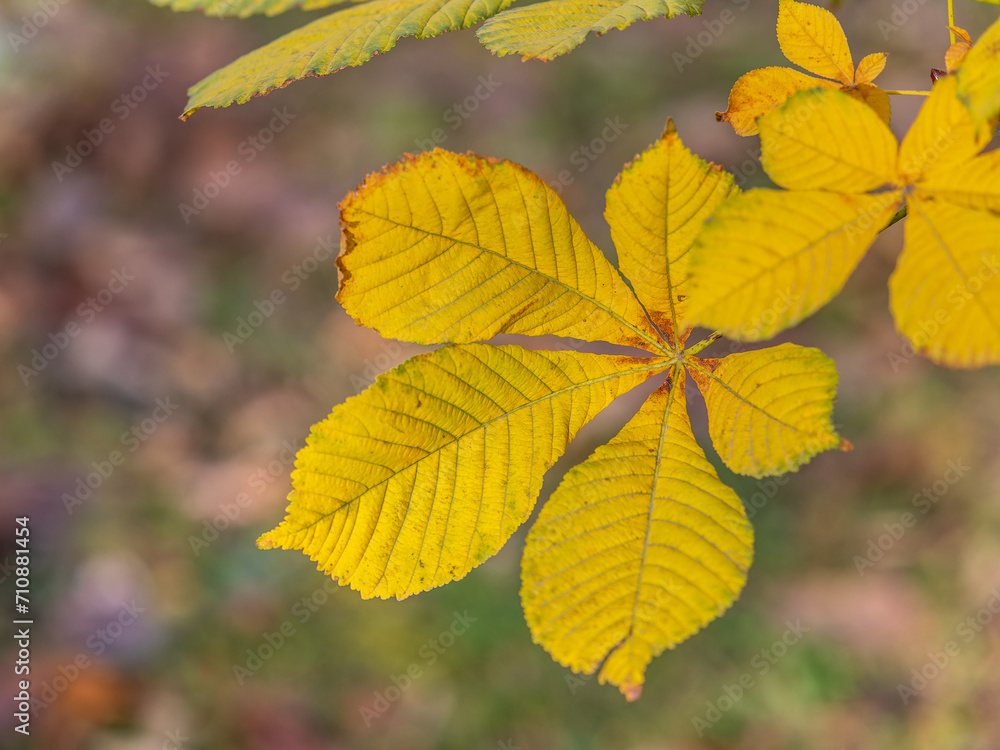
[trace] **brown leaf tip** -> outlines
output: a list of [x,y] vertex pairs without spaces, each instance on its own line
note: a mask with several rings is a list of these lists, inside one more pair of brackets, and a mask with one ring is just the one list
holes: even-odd
[[624,683],[620,686],[620,690],[628,702],[636,702],[641,696],[643,686],[629,683]]

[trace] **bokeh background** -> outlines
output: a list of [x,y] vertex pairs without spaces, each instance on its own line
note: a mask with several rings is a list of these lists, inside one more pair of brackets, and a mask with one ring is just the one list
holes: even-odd
[[[748,586],[735,607],[703,632],[652,662],[642,700],[628,705],[614,688],[572,676],[532,643],[518,604],[518,567],[523,528],[501,553],[460,582],[402,601],[366,601],[324,579],[300,553],[256,551],[253,540],[282,519],[292,449],[301,446],[310,426],[382,371],[419,350],[356,327],[334,300],[338,274],[333,261],[309,262],[321,240],[338,238],[337,202],[367,175],[443,129],[445,148],[516,160],[551,181],[569,169],[561,194],[591,237],[614,257],[603,215],[603,194],[622,165],[657,137],[669,115],[692,150],[736,172],[743,186],[767,184],[755,161],[759,144],[713,121],[735,79],[748,69],[783,62],[774,34],[777,2],[709,0],[702,18],[650,21],[590,42],[550,64],[490,56],[467,30],[424,41],[408,40],[359,69],[301,82],[244,106],[202,111],[179,122],[187,85],[302,21],[308,14],[242,21],[174,13],[134,0],[51,0],[56,9],[23,45],[14,41],[43,3],[7,0],[0,11],[0,565],[2,620],[12,620],[14,518],[31,516],[32,685],[38,704],[29,741],[13,733],[14,641],[0,641],[0,745],[5,748],[336,750],[348,748],[730,750],[994,749],[1000,746],[1000,622],[988,607],[1000,608],[1000,386],[996,369],[955,373],[908,356],[888,314],[886,282],[902,242],[902,224],[886,230],[836,301],[781,339],[821,347],[835,359],[842,377],[835,421],[856,449],[823,455],[778,485],[723,474],[752,508],[757,551]],[[856,55],[890,51],[885,88],[926,88],[947,47],[946,2],[841,2],[839,11]],[[589,427],[547,479],[545,497],[566,467],[610,437],[638,406],[642,394],[630,394]],[[276,289],[287,296],[244,342],[225,338]],[[181,211],[233,159],[240,169],[195,215]],[[959,0],[958,21],[978,36],[997,9]],[[107,117],[112,127],[76,167],[70,152]],[[607,118],[622,125],[592,161],[578,150],[602,136]],[[904,131],[920,102],[894,97],[894,129]],[[727,10],[736,18],[705,45],[696,39]],[[698,395],[690,388],[696,429],[713,461]],[[901,696],[900,685],[914,687],[914,669],[933,675],[922,689]],[[898,539],[887,536],[907,511],[917,519]],[[480,76],[492,82],[490,95],[475,99]],[[285,113],[282,130],[267,134],[276,111]]]

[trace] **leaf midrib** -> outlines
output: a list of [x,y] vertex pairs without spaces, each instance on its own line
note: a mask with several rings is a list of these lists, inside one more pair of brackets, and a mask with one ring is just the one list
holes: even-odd
[[[912,206],[923,220],[938,246],[943,252],[955,273],[961,280],[966,289],[968,289],[968,277],[937,228],[923,209],[920,200],[911,198],[906,203]],[[1000,322],[993,315],[989,307],[980,298],[978,294],[974,294],[972,298],[976,305],[981,309],[984,316],[993,326],[995,330],[1000,331]]]
[[804,430],[777,417],[772,415],[762,407],[755,404],[736,391],[712,371],[690,360],[686,361],[686,366],[698,371],[717,383],[741,402],[758,411],[766,417],[781,425],[804,435],[814,435],[819,433],[811,432]]
[[678,379],[686,377],[685,373],[681,364],[675,362],[671,374],[672,380],[659,431],[653,478],[646,519],[646,532],[643,544],[628,631],[622,642],[609,651],[609,656],[628,643],[631,656],[631,640],[634,635],[637,613],[650,538],[652,530],[653,512],[657,496],[657,486],[660,479],[660,474],[663,457],[663,448],[665,439],[669,426],[670,418],[679,386],[683,390],[683,379],[678,387]]
[[[831,62],[842,75],[840,82],[846,85],[851,85],[855,76],[855,70],[845,71],[831,53],[826,50],[815,36],[810,32],[797,15],[793,13],[789,14],[799,27],[803,34],[810,39],[818,50]],[[853,67],[853,56],[851,55],[852,69]],[[850,49],[848,45],[848,52],[850,56]]]
[[669,350],[664,349],[662,342],[625,319],[611,308],[597,300],[584,294],[581,290],[537,269],[515,260],[492,249],[420,227],[402,223],[395,219],[377,214],[360,207],[355,207],[356,212],[385,221],[401,228],[415,231],[489,254],[543,278],[582,298],[605,312],[611,317],[633,332],[640,338],[650,344],[658,353],[669,354]]
[[[759,266],[759,270],[751,276],[740,280],[739,286],[723,290],[718,296],[714,298],[713,302],[741,291],[748,286],[756,283],[764,277],[775,272],[787,263],[795,261],[801,256],[815,250],[818,246],[845,231],[848,227],[865,220],[867,216],[880,210],[885,211],[890,207],[895,209],[903,203],[903,190],[895,190],[887,193],[866,194],[858,197],[874,197],[882,195],[896,195],[896,200],[881,207],[877,207],[871,210],[859,211],[847,221],[830,229],[820,236],[814,239],[808,239],[805,245],[790,255],[778,256],[777,261],[771,265]],[[772,193],[791,193],[799,191],[786,191],[766,189],[758,189]],[[752,191],[742,194],[748,196],[754,195]],[[830,195],[845,195],[831,192]],[[803,191],[807,192],[826,192],[824,191]]]
[[[635,373],[648,372],[654,375],[657,370],[663,371],[671,365],[666,359],[657,358],[656,364],[648,364],[642,367],[629,368],[571,385],[545,395],[538,399],[530,401],[480,424],[470,431],[454,437],[403,467],[396,470],[389,477],[369,487],[365,491],[346,501],[329,513],[321,515],[307,525],[302,525],[296,532],[303,531],[347,508],[404,471],[441,452],[445,447],[503,420],[522,410],[577,389]],[[408,383],[401,381],[394,381],[406,387],[420,390]],[[596,355],[600,356],[619,356],[617,355]],[[403,412],[393,412],[399,414]]]

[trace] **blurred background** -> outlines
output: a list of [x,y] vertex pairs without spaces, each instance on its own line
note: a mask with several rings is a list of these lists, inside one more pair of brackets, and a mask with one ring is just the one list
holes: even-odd
[[[13,732],[17,644],[8,636],[0,644],[0,746],[7,748],[338,750],[347,748],[727,750],[984,749],[1000,747],[1000,396],[996,370],[949,372],[909,355],[888,314],[886,282],[902,242],[902,223],[884,232],[838,299],[782,339],[823,348],[842,374],[835,421],[856,449],[822,455],[781,482],[757,482],[721,471],[748,504],[757,533],[756,558],[745,593],[724,617],[651,664],[642,700],[630,706],[612,687],[570,674],[532,643],[520,609],[518,574],[523,528],[500,554],[457,583],[402,601],[366,601],[322,576],[303,554],[255,549],[253,539],[282,519],[292,456],[314,423],[384,370],[420,350],[355,326],[334,300],[338,273],[321,246],[338,240],[337,202],[369,173],[440,136],[442,147],[516,160],[553,182],[589,235],[614,258],[603,215],[603,194],[621,167],[657,137],[669,115],[692,150],[736,172],[743,186],[763,185],[757,138],[742,139],[714,120],[736,78],[748,69],[784,63],[774,36],[777,2],[708,0],[703,17],[644,22],[595,40],[551,64],[492,57],[467,30],[424,41],[409,39],[360,68],[297,83],[246,105],[179,118],[188,85],[311,16],[297,11],[275,19],[221,20],[155,8],[137,0],[4,0],[0,22],[0,568],[3,621],[13,621],[15,517],[30,516],[33,716],[30,739]],[[842,2],[839,12],[856,56],[888,50],[884,88],[925,89],[948,44],[945,2]],[[644,395],[631,393],[589,427],[548,477],[544,498],[564,470],[614,434]],[[997,9],[960,0],[957,21],[978,37]],[[894,130],[904,132],[920,101],[894,96]],[[691,389],[696,430],[713,462],[700,397]],[[250,319],[278,289],[284,302]]]

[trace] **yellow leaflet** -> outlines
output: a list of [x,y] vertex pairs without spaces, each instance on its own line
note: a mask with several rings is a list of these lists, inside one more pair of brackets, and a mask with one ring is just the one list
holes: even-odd
[[995,150],[973,158],[954,168],[933,170],[930,174],[921,179],[915,187],[914,195],[939,199],[970,208],[985,209],[1000,213],[1000,150]]
[[868,55],[859,63],[855,72],[854,79],[855,84],[871,83],[876,77],[882,73],[886,65],[888,53],[874,53]]
[[534,352],[516,346],[470,345],[451,346],[413,359],[377,379],[372,387],[335,408],[328,418],[314,427],[305,448],[298,452],[286,520],[258,540],[259,548],[301,549],[327,573],[362,593],[363,597],[401,598],[460,578],[497,551],[532,511],[543,477],[581,427],[615,398],[664,367],[664,361],[569,352]]
[[723,462],[734,472],[759,477],[794,471],[818,453],[840,446],[841,441],[833,427],[831,419],[837,380],[836,365],[819,350],[786,343],[776,347],[730,355],[720,360],[696,360],[689,365],[691,374],[705,397],[709,419],[709,431],[715,448]]
[[607,205],[605,213],[618,254],[619,268],[630,281],[638,297],[670,342],[680,345],[687,336],[678,326],[681,321],[689,274],[689,251],[703,223],[726,197],[738,191],[728,172],[691,154],[677,134],[672,121],[668,120],[667,126],[660,140],[625,167],[607,194]]
[[850,85],[854,80],[854,65],[846,37],[838,20],[826,9],[794,0],[780,0],[777,30],[778,39],[782,52],[788,60],[817,75]]
[[727,110],[723,112],[715,112],[717,121],[728,121],[738,135],[746,136],[758,134],[757,120],[770,112],[783,103],[795,92],[816,87],[838,88],[836,83],[825,81],[788,68],[778,67],[768,67],[751,71],[738,79],[730,93]]
[[596,450],[586,461],[570,470],[544,507],[527,537],[522,565],[522,602],[531,634],[556,660],[578,672],[593,673],[603,661],[599,679],[616,685],[630,701],[639,698],[646,668],[652,658],[695,633],[728,608],[741,592],[752,557],[752,531],[738,496],[720,480],[693,437],[685,406],[683,371],[676,382],[666,381],[613,440]]
[[521,54],[525,60],[533,58],[551,60],[578,47],[590,33],[602,35],[613,29],[623,29],[635,22],[661,17],[673,17],[680,14],[699,15],[703,0],[550,0],[525,7],[513,9],[487,21],[477,32],[478,39],[485,47],[498,55]]
[[968,107],[979,132],[991,132],[1000,111],[1000,19],[996,19],[965,56],[957,73],[958,95]]
[[300,8],[304,10],[311,10],[330,6],[346,0],[150,0],[154,5],[171,7],[174,11],[186,11],[199,10],[210,16],[235,16],[243,18],[256,14],[277,15],[293,8]]
[[692,251],[692,286],[687,322],[722,331],[731,338],[754,341],[766,339],[813,313],[838,293],[876,235],[884,228],[900,203],[898,193],[852,195],[814,191],[783,191],[751,190],[723,202],[696,242]]
[[907,200],[908,211],[903,252],[890,279],[890,304],[897,327],[913,344],[915,349],[941,365],[968,368],[1000,363],[1000,217],[990,213],[952,205],[945,201],[914,199]]
[[189,98],[183,118],[204,106],[221,107],[243,102],[305,76],[329,74],[348,66],[358,66],[380,53],[391,49],[399,38],[410,36],[429,38],[450,30],[469,27],[507,7],[513,0],[373,0],[366,3],[352,6],[307,24],[240,58],[194,85],[188,92]]
[[989,143],[992,134],[988,131],[978,132],[971,116],[956,94],[957,81],[953,75],[939,80],[926,100],[913,124],[904,138],[900,147],[899,167],[904,181],[913,182],[928,174],[959,170],[963,163],[971,159]]
[[385,336],[424,344],[486,340],[500,333],[552,334],[627,345],[656,347],[658,339],[635,296],[598,248],[585,235],[554,190],[536,175],[511,162],[455,154],[438,149],[406,160],[371,177],[342,203],[343,249],[338,261],[343,277],[337,298],[359,323],[376,329]]
[[828,190],[855,193],[862,193],[894,182],[897,178],[897,141],[889,129],[870,108],[839,91],[814,90],[796,93],[781,107],[760,120],[762,164],[769,176],[781,186],[793,190]]

